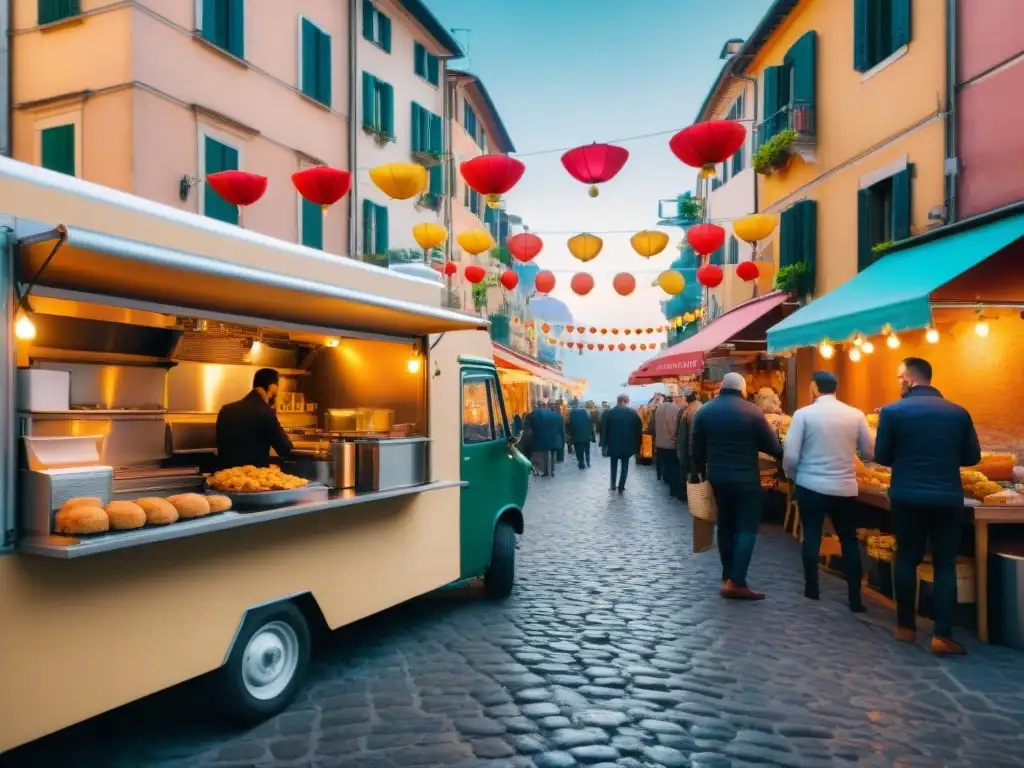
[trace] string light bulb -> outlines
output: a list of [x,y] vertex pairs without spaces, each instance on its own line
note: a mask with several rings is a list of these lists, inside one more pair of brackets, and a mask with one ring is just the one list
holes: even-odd
[[22,341],[32,341],[36,336],[36,328],[32,320],[23,312],[18,314],[15,325],[15,338]]
[[831,359],[834,355],[835,350],[832,344],[826,339],[820,343],[818,350],[820,355],[826,360]]
[[864,342],[863,336],[859,333],[857,333],[854,338],[852,343],[856,347],[861,347]]
[[864,340],[861,346],[862,351],[866,354],[872,354],[874,351],[874,344],[869,340]]
[[335,348],[339,346],[340,342],[339,338],[331,338],[326,341],[326,346],[330,348]]
[[988,321],[982,316],[977,321],[974,329],[977,336],[981,338],[985,338],[989,336],[990,328]]
[[421,367],[421,359],[417,356],[413,356],[408,359],[407,364],[407,369],[410,374],[415,374],[419,372]]
[[891,332],[886,339],[886,343],[889,348],[894,350],[899,348],[901,344],[899,337],[894,333],[896,332]]
[[925,338],[927,342],[931,344],[935,344],[939,342],[940,338],[939,333],[934,327],[928,327],[925,334]]
[[849,350],[849,359],[855,363],[861,361],[862,357],[862,352],[860,348],[855,346]]

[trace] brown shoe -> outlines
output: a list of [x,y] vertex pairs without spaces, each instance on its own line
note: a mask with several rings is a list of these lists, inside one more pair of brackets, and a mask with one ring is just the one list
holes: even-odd
[[728,580],[722,588],[720,592],[721,596],[728,599],[755,601],[764,600],[766,596],[764,594],[752,591],[748,586],[737,586],[732,580]]
[[904,627],[897,627],[894,633],[895,639],[901,642],[908,643],[916,643],[916,630]]
[[933,636],[931,643],[931,651],[934,655],[941,656],[962,656],[967,654],[965,647],[949,638],[939,637]]

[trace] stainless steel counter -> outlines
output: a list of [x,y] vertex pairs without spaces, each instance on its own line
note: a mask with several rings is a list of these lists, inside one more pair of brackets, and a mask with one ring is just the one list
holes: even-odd
[[253,512],[230,511],[204,518],[180,522],[165,526],[151,526],[134,531],[116,532],[80,538],[65,536],[38,536],[22,539],[18,552],[59,559],[73,559],[165,541],[184,538],[336,509],[382,500],[397,498],[442,489],[467,486],[465,481],[435,481],[416,486],[375,492],[357,492],[350,490],[330,492],[325,489],[312,500],[283,507]]

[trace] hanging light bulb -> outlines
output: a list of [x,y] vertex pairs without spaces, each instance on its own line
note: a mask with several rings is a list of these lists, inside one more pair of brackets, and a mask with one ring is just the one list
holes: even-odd
[[421,367],[421,360],[419,356],[413,356],[408,359],[407,364],[407,369],[410,374],[415,374],[419,372]]
[[326,346],[330,348],[335,348],[339,346],[340,342],[339,338],[331,338],[326,341]]
[[869,340],[864,340],[861,346],[862,351],[866,354],[872,354],[874,351],[874,347],[873,343]]
[[892,331],[887,338],[886,343],[889,348],[894,350],[900,347],[901,342],[897,335]]
[[818,348],[819,353],[825,360],[831,359],[834,355],[835,350],[832,344],[827,340],[822,341]]
[[987,320],[984,316],[979,314],[979,315],[974,328],[976,335],[981,338],[987,338],[991,329]]
[[16,339],[24,341],[29,341],[34,339],[36,335],[36,329],[34,323],[24,312],[18,314],[15,325],[15,333]]
[[858,332],[853,339],[853,345],[856,347],[861,347],[864,342],[863,336]]
[[849,350],[849,359],[853,362],[859,362],[862,358],[862,354],[861,349],[857,346],[855,346]]
[[926,330],[925,337],[927,342],[933,344],[938,343],[940,339],[939,332],[934,327],[930,327]]
[[250,352],[253,355],[258,355],[262,348],[262,342],[257,339],[253,341]]

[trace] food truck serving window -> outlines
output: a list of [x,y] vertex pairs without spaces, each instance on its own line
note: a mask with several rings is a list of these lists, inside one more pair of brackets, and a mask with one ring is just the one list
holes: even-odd
[[463,382],[463,442],[467,444],[489,442],[503,438],[506,432],[504,418],[497,394],[495,377],[482,375],[465,378]]

